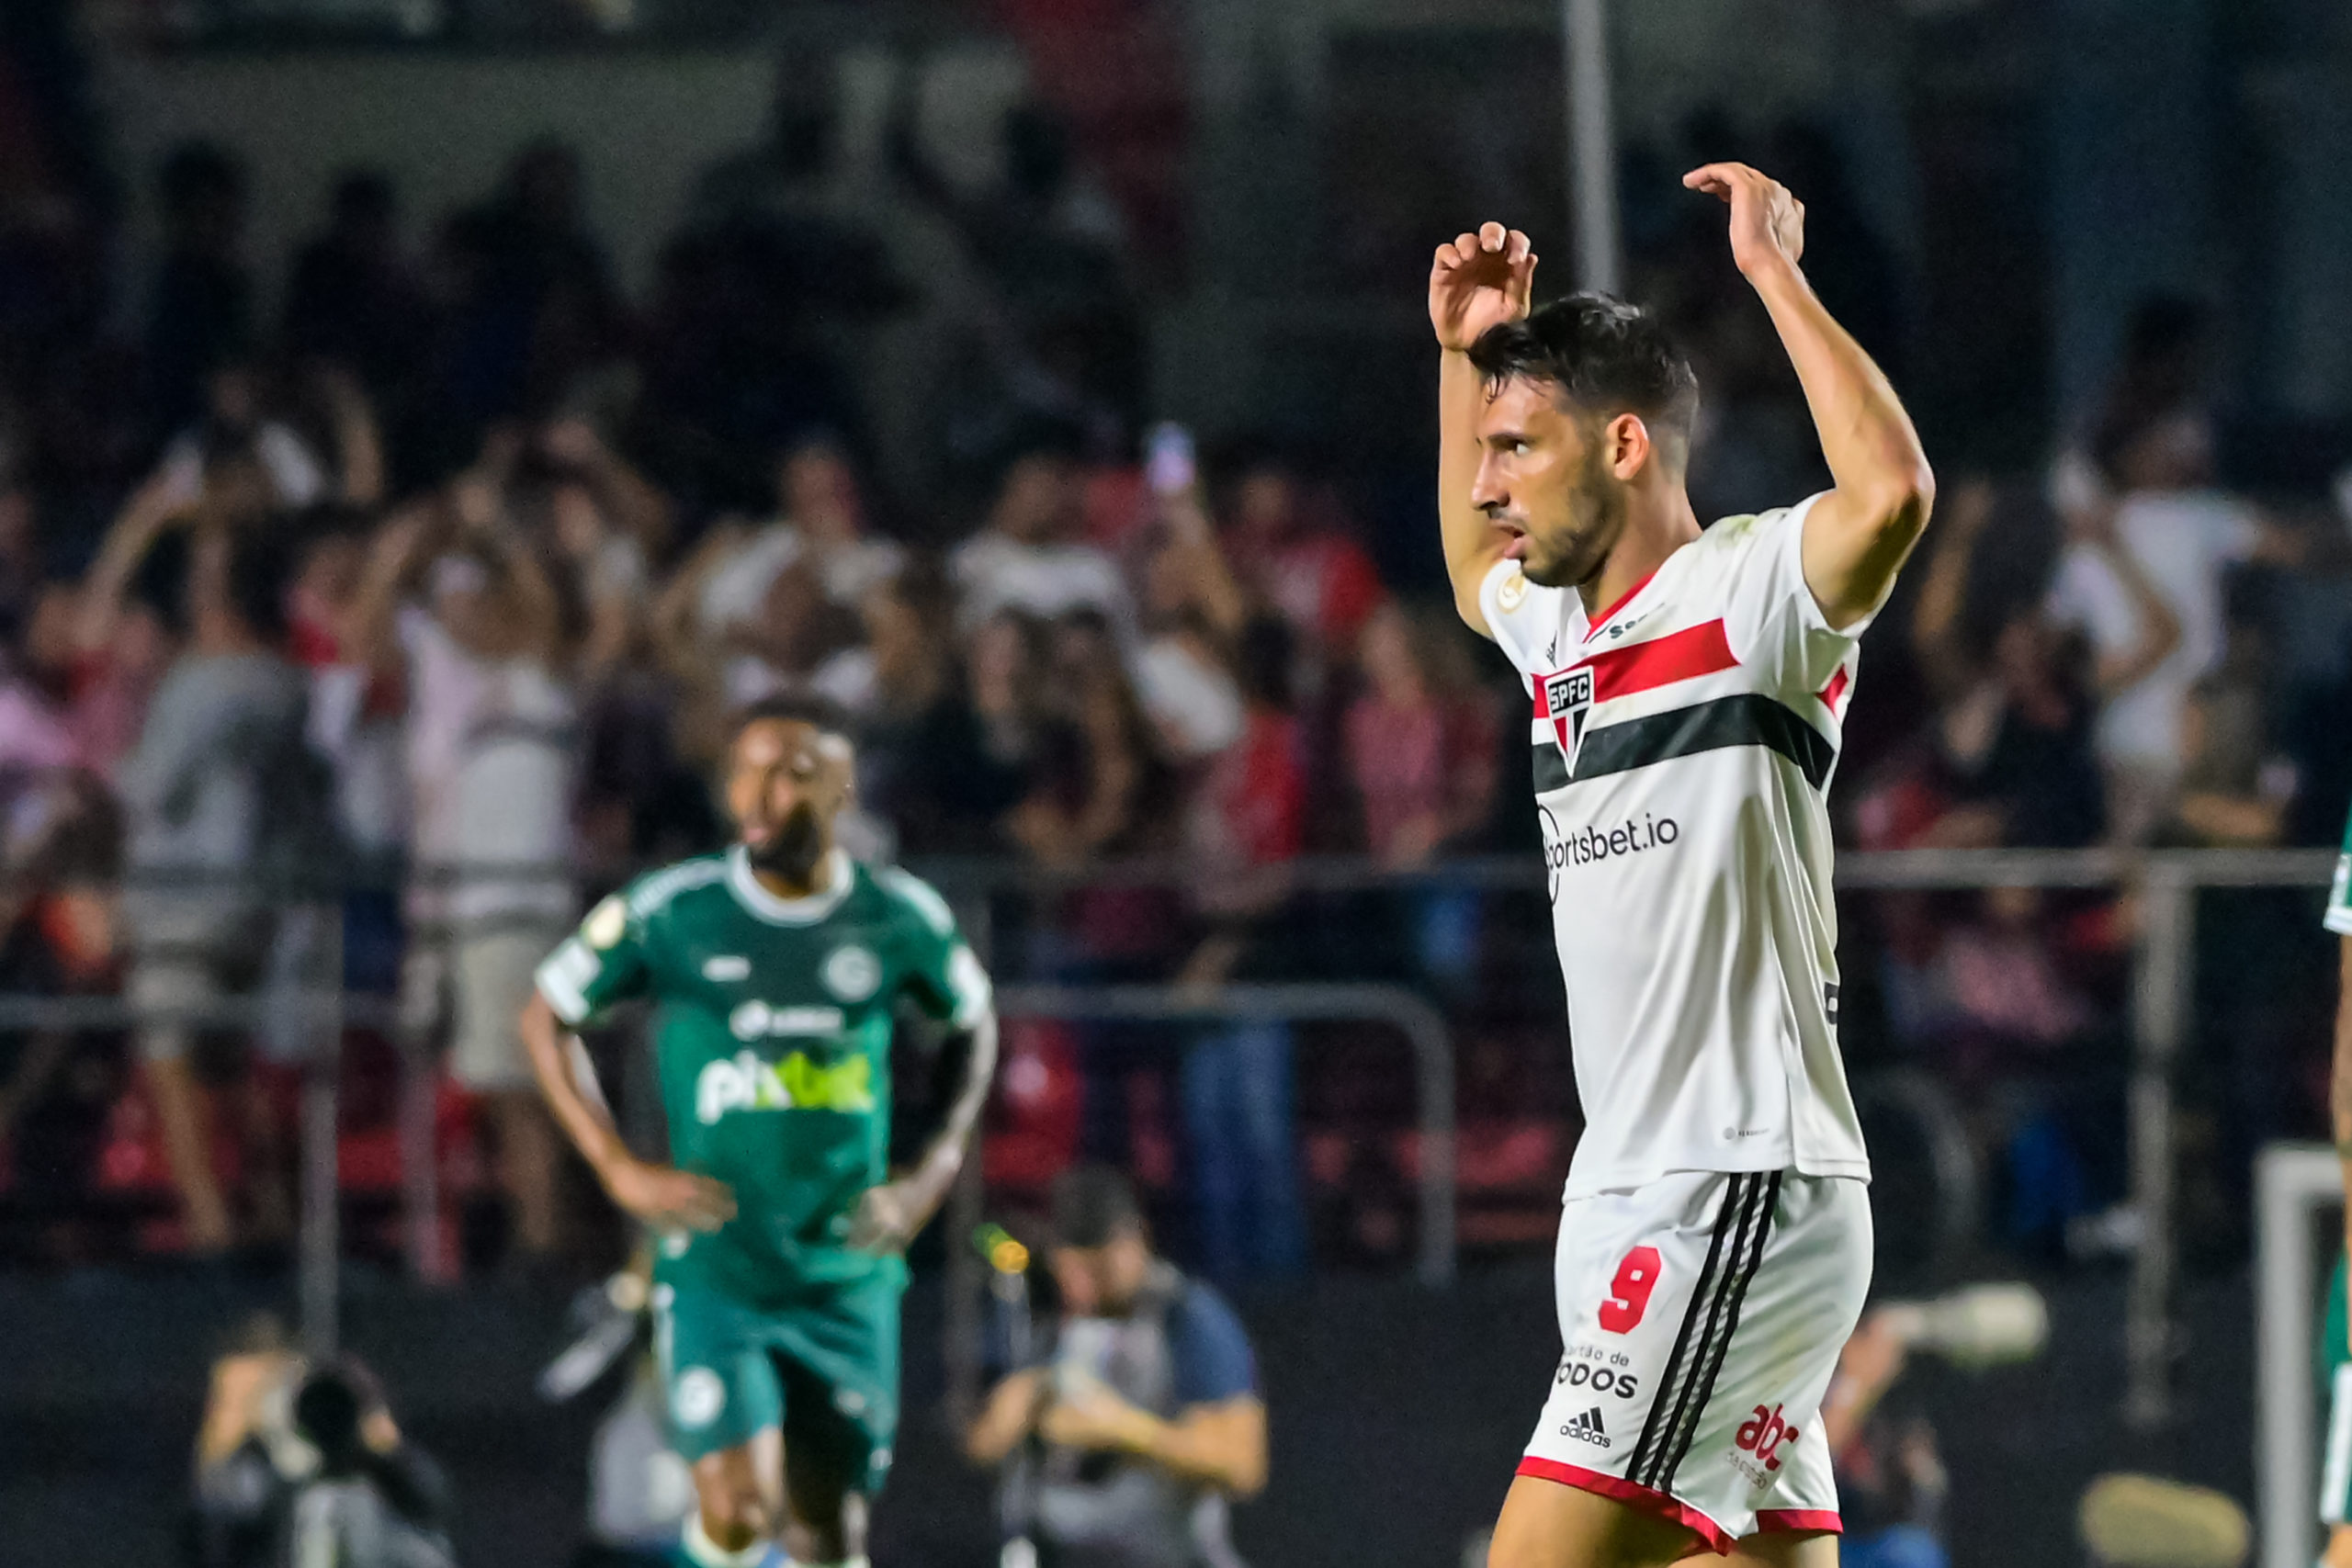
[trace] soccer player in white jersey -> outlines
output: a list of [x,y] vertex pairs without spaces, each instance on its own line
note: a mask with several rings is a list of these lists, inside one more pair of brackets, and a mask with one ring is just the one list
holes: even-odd
[[1864,1300],[1871,1260],[1867,1160],[1838,1054],[1827,789],[1854,675],[1857,643],[1928,519],[1933,481],[1913,427],[1882,373],[1815,299],[1802,273],[1803,205],[1753,168],[1715,164],[1683,181],[1728,203],[1732,254],[1775,324],[1806,395],[1835,487],[1790,508],[1700,526],[1683,484],[1698,385],[1652,315],[1616,299],[1580,294],[1529,310],[1535,258],[1524,235],[1492,223],[1436,250],[1429,306],[1442,353],[1441,513],[1444,552],[1461,615],[1511,658],[1531,693],[1536,791],[1585,1130],[1567,1180],[1555,1272],[1565,1355],[1493,1535],[1490,1568],[1649,1568],[1708,1548],[1759,1563],[1829,1568],[1840,1524],[1817,1408]]

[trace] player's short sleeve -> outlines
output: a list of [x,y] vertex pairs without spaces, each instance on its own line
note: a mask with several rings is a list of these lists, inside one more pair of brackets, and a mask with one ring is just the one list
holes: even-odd
[[2345,936],[2352,936],[2352,820],[2348,820],[2343,843],[2333,875],[2324,919],[2325,928]]
[[589,1022],[614,1005],[643,994],[650,987],[650,964],[645,919],[628,895],[616,893],[597,904],[576,931],[551,953],[536,972],[536,987],[560,1021],[574,1027]]
[[1174,1399],[1179,1408],[1217,1404],[1259,1392],[1254,1354],[1238,1316],[1222,1297],[1207,1285],[1191,1281],[1170,1314],[1168,1323]]
[[992,1007],[992,989],[987,974],[958,929],[953,911],[941,895],[927,883],[900,868],[888,868],[876,874],[876,880],[902,911],[908,956],[905,986],[924,1011],[960,1029],[976,1024]]
[[1495,641],[1520,672],[1531,676],[1549,674],[1555,669],[1566,591],[1535,584],[1525,578],[1518,562],[1507,559],[1495,564],[1481,583],[1478,595],[1479,607]]
[[1742,666],[1763,672],[1773,686],[1788,696],[1819,692],[1828,683],[1874,617],[1866,615],[1844,629],[1831,627],[1803,573],[1802,541],[1806,520],[1822,497],[1818,493],[1795,506],[1718,523],[1713,528],[1736,531],[1722,543],[1731,552],[1724,615],[1726,641]]

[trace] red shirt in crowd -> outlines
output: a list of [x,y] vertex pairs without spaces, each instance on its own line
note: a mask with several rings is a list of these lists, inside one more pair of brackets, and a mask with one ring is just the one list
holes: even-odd
[[[1480,703],[1427,704],[1402,708],[1366,695],[1349,707],[1344,736],[1351,773],[1360,800],[1368,850],[1385,861],[1400,858],[1400,842],[1418,821],[1454,824],[1459,818],[1482,812],[1494,788],[1496,739],[1493,714]],[[1423,853],[1438,846],[1433,842],[1417,847]]]

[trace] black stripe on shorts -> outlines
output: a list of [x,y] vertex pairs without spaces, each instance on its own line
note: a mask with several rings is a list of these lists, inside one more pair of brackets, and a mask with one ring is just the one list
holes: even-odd
[[1747,1175],[1734,1172],[1727,1180],[1725,1195],[1712,1233],[1709,1249],[1672,1349],[1660,1375],[1645,1426],[1628,1464],[1627,1478],[1638,1481],[1657,1439],[1690,1348],[1695,1328],[1705,1315],[1718,1280],[1718,1270],[1727,1235],[1741,1207]]
[[1747,1291],[1758,1269],[1781,1185],[1781,1174],[1776,1170],[1768,1175],[1750,1175],[1748,1191],[1717,1295],[1717,1311],[1712,1311],[1702,1354],[1693,1361],[1697,1372],[1684,1391],[1684,1398],[1652,1462],[1652,1478],[1643,1483],[1667,1491],[1695,1438],[1696,1430],[1712,1398],[1736,1327]]

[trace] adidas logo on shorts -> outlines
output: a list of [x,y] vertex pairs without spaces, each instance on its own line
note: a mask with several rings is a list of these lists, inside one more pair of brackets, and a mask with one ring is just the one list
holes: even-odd
[[1572,1416],[1560,1429],[1562,1435],[1608,1449],[1611,1444],[1606,1433],[1600,1407],[1596,1405],[1583,1413]]

